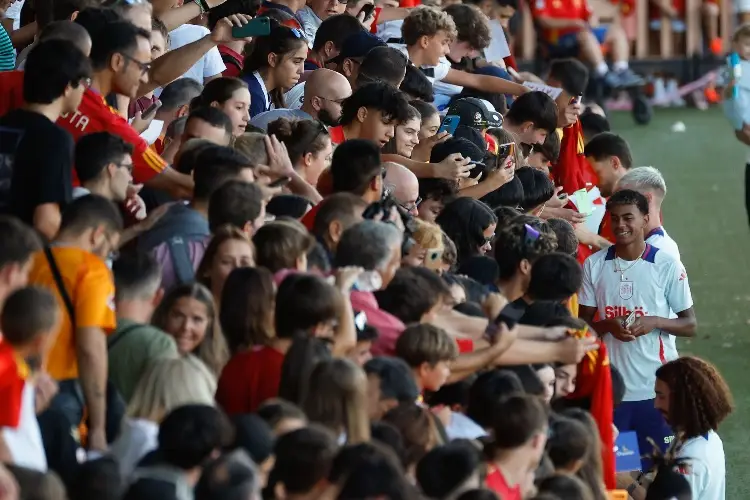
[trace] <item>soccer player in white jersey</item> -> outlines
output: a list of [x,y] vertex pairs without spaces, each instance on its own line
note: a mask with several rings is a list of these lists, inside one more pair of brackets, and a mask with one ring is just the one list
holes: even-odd
[[[693,498],[700,500],[725,500],[726,470],[723,443],[716,431],[721,422],[733,411],[733,402],[729,388],[722,376],[712,364],[695,357],[681,357],[662,366],[656,372],[655,390],[656,394],[655,407],[673,427],[676,437],[672,447],[677,464],[675,470],[684,476],[689,482]],[[644,499],[647,491],[636,482],[624,486],[633,499]]]
[[[645,242],[644,233],[649,220],[648,201],[644,195],[632,190],[621,190],[610,197],[607,206],[615,236],[615,244],[592,255],[585,261],[583,283],[579,299],[580,308],[579,316],[590,324],[606,343],[612,363],[622,374],[626,389],[623,401],[615,410],[614,423],[620,431],[635,431],[638,436],[640,449],[645,452],[650,451],[649,437],[664,447],[671,441],[672,432],[654,406],[655,372],[660,366],[676,357],[676,352],[664,348],[670,335],[689,337],[695,335],[696,323],[687,275],[679,261],[668,254]],[[626,321],[632,312],[635,319],[626,327]],[[649,460],[643,460],[644,469],[649,467]],[[676,318],[670,318],[670,311],[676,312]]]
[[628,170],[619,180],[617,184],[617,190],[628,189],[637,191],[644,195],[649,201],[649,221],[646,227],[646,243],[656,247],[681,261],[681,257],[677,244],[667,233],[661,223],[661,207],[667,192],[667,188],[664,178],[659,170],[649,165]]

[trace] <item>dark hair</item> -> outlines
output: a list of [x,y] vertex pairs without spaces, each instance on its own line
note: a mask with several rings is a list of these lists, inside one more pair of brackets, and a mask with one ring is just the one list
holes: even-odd
[[323,150],[330,135],[325,126],[320,122],[316,120],[294,120],[281,117],[268,124],[268,135],[275,135],[277,139],[285,144],[292,164],[295,165],[308,153],[316,154]]
[[547,134],[547,135],[543,144],[535,146],[535,153],[537,148],[541,154],[550,162],[554,164],[558,162],[561,148],[561,139],[558,133]]
[[30,227],[19,220],[10,216],[0,215],[0,269],[6,266],[16,264],[20,266],[26,264],[31,258],[33,253],[37,251],[41,248],[41,241],[38,234]]
[[[76,472],[74,483],[68,492],[70,498],[96,498],[102,500],[121,499],[127,484],[120,470],[120,465],[114,457],[105,456],[92,460],[88,460],[80,464]],[[42,497],[51,499],[54,497]]]
[[221,455],[208,463],[204,466],[199,479],[194,489],[195,500],[211,500],[215,498],[220,498],[224,500],[242,500],[253,497],[254,493],[259,490],[262,480],[261,474],[247,452],[242,449],[238,449]]
[[611,211],[612,208],[617,206],[632,205],[634,206],[644,215],[648,214],[649,210],[649,202],[645,195],[637,191],[628,189],[623,189],[615,193],[607,200],[606,207],[607,211]]
[[314,204],[310,199],[303,196],[292,194],[281,194],[272,197],[268,202],[266,206],[267,213],[272,215],[278,219],[284,218],[296,220],[301,220]]
[[[553,252],[556,248],[556,240],[554,235],[545,223],[539,222],[525,223],[520,217],[498,231],[494,244],[494,255],[499,267],[501,281],[512,278],[518,270],[521,261],[527,260],[532,264],[541,256]],[[527,225],[538,232],[539,236],[532,241],[527,235]]]
[[555,133],[557,126],[557,107],[555,103],[546,93],[539,91],[532,91],[516,98],[504,118],[515,124],[522,124],[526,122],[531,122],[535,128],[541,129],[546,131],[550,134]]
[[403,439],[404,449],[404,460],[403,464],[405,469],[415,466],[427,454],[434,443],[437,432],[432,415],[428,409],[419,405],[413,402],[402,403],[391,409],[383,416],[383,421],[392,425],[399,431]]
[[470,47],[475,50],[482,50],[490,46],[491,36],[489,20],[476,6],[458,3],[450,5],[443,9],[447,13],[452,17],[456,26],[457,34],[457,40],[461,42],[467,42]]
[[327,42],[332,42],[337,49],[341,49],[346,38],[363,30],[362,24],[353,16],[344,13],[331,16],[321,22],[316,32],[312,47],[312,50],[316,52],[322,50]]
[[405,361],[412,368],[418,368],[424,363],[433,366],[442,361],[453,361],[458,355],[458,349],[455,342],[444,329],[429,324],[418,324],[407,327],[396,341],[395,352],[397,356]]
[[409,61],[407,57],[399,50],[388,46],[379,46],[371,49],[366,55],[359,66],[357,84],[356,86],[361,86],[369,83],[380,82],[388,84],[394,88],[403,80]]
[[439,201],[445,205],[446,205],[455,199],[458,193],[458,189],[455,181],[439,178],[421,178],[419,181],[419,195],[422,200],[430,200]]
[[105,226],[108,231],[121,232],[123,228],[123,219],[117,207],[109,200],[101,196],[93,194],[89,194],[73,200],[66,208],[62,215],[60,227],[60,232],[68,232],[72,234],[79,234],[87,230],[101,225]]
[[257,265],[265,267],[274,273],[284,269],[294,269],[298,260],[310,250],[316,241],[300,223],[288,221],[275,221],[264,225],[257,230],[253,237],[253,242],[256,248],[256,259]]
[[261,214],[264,201],[264,194],[261,188],[256,184],[238,180],[229,180],[217,188],[211,195],[209,200],[208,215],[209,228],[212,233],[218,228],[225,225],[230,225],[243,230],[248,222],[253,223]]
[[386,447],[393,452],[403,467],[407,461],[406,454],[406,450],[404,444],[404,440],[399,430],[392,424],[382,421],[372,421],[370,425],[371,438],[372,442],[378,443]]
[[167,464],[183,470],[189,470],[205,464],[216,450],[220,450],[231,441],[231,425],[221,411],[211,406],[195,404],[186,404],[171,411],[160,424],[158,436],[158,450],[160,458]]
[[[248,75],[269,66],[268,57],[271,53],[277,54],[281,58],[303,46],[307,47],[307,41],[299,29],[284,26],[272,20],[270,34],[266,36],[259,36],[254,38],[244,60],[243,74]],[[269,89],[270,101],[279,109],[287,107],[285,102],[282,88]]]
[[190,113],[187,118],[186,127],[191,120],[196,119],[203,121],[215,128],[223,128],[228,136],[231,136],[233,131],[233,126],[231,121],[227,114],[218,108],[211,106],[200,106],[190,110]]
[[272,492],[274,487],[278,484],[283,484],[287,494],[302,494],[310,492],[313,487],[328,477],[338,449],[334,436],[326,429],[321,426],[313,424],[307,427],[289,432],[279,437],[274,448],[275,462],[274,467],[269,476],[266,492]]
[[59,309],[55,295],[47,288],[36,286],[29,286],[19,289],[10,294],[6,300],[0,315],[0,326],[3,332],[3,339],[13,346],[18,347],[24,346],[35,339],[39,334],[49,334],[58,321]]
[[195,98],[190,106],[196,109],[204,107],[211,107],[212,103],[215,102],[222,104],[233,97],[234,92],[240,89],[248,89],[248,84],[239,78],[229,77],[220,77],[206,83],[200,95]]
[[669,416],[670,424],[682,439],[691,439],[718,429],[719,425],[734,409],[733,399],[728,385],[716,367],[703,359],[691,356],[683,356],[660,366],[656,371],[656,379],[666,383],[670,390],[669,399]]
[[342,112],[339,124],[348,125],[357,119],[358,110],[362,107],[380,111],[384,119],[398,123],[404,121],[408,115],[408,100],[404,93],[387,83],[379,82],[364,84],[357,88],[350,97],[346,98],[342,104]]
[[[398,88],[414,100],[409,103],[420,111],[427,106],[431,106],[434,111],[434,115],[438,111],[428,103],[434,102],[434,90],[431,82],[421,70],[410,63],[406,68],[405,77]],[[415,103],[421,103],[427,105],[423,107],[416,106]]]
[[343,447],[333,462],[328,482],[340,485],[339,498],[366,498],[383,497],[392,500],[411,500],[418,497],[406,480],[396,456],[389,448],[372,442]]
[[306,420],[304,412],[297,406],[290,402],[279,399],[271,399],[264,402],[258,407],[257,414],[273,429],[280,424],[283,419],[292,418]]
[[[419,98],[408,102],[410,105],[417,109],[421,116],[423,121],[435,115],[439,115],[439,112],[435,106],[429,102],[424,102],[427,100],[421,100]],[[407,91],[403,87],[402,90]],[[407,68],[407,74],[409,71]]]
[[202,149],[197,156],[193,173],[195,185],[193,197],[195,199],[208,201],[215,190],[229,180],[235,180],[243,170],[250,168],[250,162],[244,155],[229,147],[214,145]]
[[524,197],[521,206],[526,212],[542,205],[551,199],[554,194],[554,184],[544,172],[530,167],[522,167],[517,170],[515,177],[519,179],[523,187]]
[[[484,488],[478,488],[466,491],[456,498],[456,500],[500,500],[498,496],[491,490]],[[514,0],[500,0],[503,1],[516,1]]]
[[576,420],[561,416],[557,416],[552,418],[546,446],[546,452],[556,470],[563,469],[570,467],[574,462],[586,460],[587,456],[592,450],[593,446],[591,442],[592,438],[589,434],[589,431],[585,425]]
[[38,44],[31,50],[26,61],[23,83],[23,94],[25,102],[36,104],[49,104],[62,97],[69,86],[75,88],[83,84],[83,80],[91,75],[91,67],[87,57],[71,42],[57,39],[55,40],[48,40]]
[[593,500],[591,489],[580,479],[575,476],[567,474],[554,474],[539,481],[537,485],[539,494],[550,493],[558,500]]
[[125,157],[133,154],[133,145],[123,140],[120,136],[105,132],[95,132],[83,136],[78,140],[75,147],[74,162],[76,173],[81,184],[97,179],[104,172],[109,164],[119,164]]
[[459,264],[470,257],[479,254],[479,249],[485,242],[484,231],[492,225],[497,223],[497,219],[489,207],[480,201],[466,197],[459,197],[447,204],[437,218],[436,222],[447,235],[452,239],[456,246]]
[[546,220],[550,229],[555,233],[557,240],[557,251],[576,257],[578,248],[578,240],[575,234],[575,231],[571,223],[563,219],[554,218]]
[[292,273],[285,278],[278,287],[275,309],[275,327],[276,337],[289,339],[294,337],[297,333],[305,332],[319,324],[334,319],[338,317],[338,306],[341,299],[336,289],[319,276],[303,273]]
[[390,399],[394,399],[399,403],[415,401],[420,394],[409,366],[402,358],[383,356],[378,356],[367,361],[364,366],[364,370],[368,376],[373,375],[379,378],[381,396],[381,400]]
[[93,0],[57,0],[53,1],[49,0],[45,1],[38,0],[34,2],[35,16],[38,28],[41,31],[54,21],[70,21],[74,13],[78,12],[79,14],[92,8],[98,7],[99,3]]
[[585,146],[584,155],[588,158],[590,157],[597,161],[599,161],[614,157],[619,159],[623,167],[627,170],[631,169],[633,165],[632,155],[628,143],[620,136],[616,134],[608,132],[604,132],[594,136]]
[[176,110],[183,106],[190,104],[192,100],[200,95],[203,90],[202,84],[191,78],[181,78],[172,82],[165,86],[158,99],[162,102],[161,110]]
[[128,253],[121,256],[113,262],[112,268],[115,284],[116,300],[141,299],[153,299],[154,294],[158,291],[161,281],[161,266],[151,254],[145,253]]
[[494,369],[480,374],[470,387],[466,413],[472,420],[485,429],[492,427],[495,405],[501,400],[511,395],[524,392],[520,379],[514,372]]
[[687,478],[682,474],[675,470],[673,466],[659,468],[658,472],[648,487],[645,500],[698,500],[693,497],[691,485]]
[[382,173],[381,156],[380,150],[374,142],[363,139],[355,139],[346,141],[337,147],[333,154],[330,170],[333,192],[350,192],[357,195],[363,195],[374,178]]
[[582,285],[583,275],[581,266],[573,256],[558,252],[553,252],[542,256],[535,261],[532,267],[530,281],[526,292],[535,300],[563,301],[567,300],[579,290]]
[[514,177],[497,189],[483,196],[480,200],[494,209],[497,215],[497,208],[504,207],[514,208],[519,206],[524,202],[525,196],[524,186],[520,178],[514,175]]
[[588,84],[589,72],[587,67],[580,61],[574,58],[566,58],[551,60],[549,68],[549,78],[559,82],[563,90],[574,97],[583,94]]
[[282,366],[279,388],[279,397],[283,399],[299,405],[303,403],[308,394],[308,386],[314,367],[320,362],[332,359],[330,346],[324,339],[308,336],[298,336],[293,341],[284,358]]
[[523,387],[523,391],[527,394],[542,397],[544,396],[545,390],[544,386],[539,376],[534,368],[529,364],[520,364],[522,365],[503,366],[501,371],[507,371],[515,373],[518,377]]
[[549,417],[549,411],[542,399],[536,396],[523,394],[514,394],[500,401],[496,404],[493,417],[494,447],[501,450],[515,449],[523,445],[536,434],[541,432],[547,425]]
[[356,215],[361,215],[367,205],[360,197],[348,192],[335,193],[321,201],[315,219],[312,232],[317,238],[323,239],[327,233],[332,222],[339,221],[342,227],[342,232],[355,224],[362,219]]
[[436,273],[429,269],[421,267],[400,267],[386,288],[374,292],[380,308],[401,320],[404,324],[413,323],[419,323],[424,315],[434,308],[443,298],[450,296],[450,289]]
[[579,119],[585,138],[587,139],[604,132],[609,132],[611,129],[608,119],[596,113],[594,113],[589,107],[580,115]]
[[[39,43],[52,40],[63,40],[72,43],[79,51],[83,52],[89,48],[90,44],[90,36],[84,27],[74,22],[67,20],[59,20],[49,24],[39,31],[39,35],[38,39]],[[90,69],[90,63],[87,62]]]
[[107,68],[113,55],[116,54],[124,54],[128,55],[136,49],[138,41],[138,36],[150,40],[150,33],[133,25],[127,21],[108,22],[105,27],[93,32],[85,25],[92,39],[92,48],[90,56],[91,65],[94,71],[98,71]]
[[222,331],[227,340],[227,344],[231,353],[236,354],[253,346],[264,345],[273,337],[274,330],[273,317],[273,311],[275,299],[275,291],[273,277],[270,271],[261,267],[254,268],[242,267],[233,270],[227,277],[222,292],[219,318]]
[[477,474],[481,463],[481,459],[477,449],[470,441],[458,439],[437,447],[428,452],[417,465],[415,474],[417,482],[427,497],[431,498],[448,498],[473,475]]
[[493,211],[498,219],[498,229],[502,229],[508,226],[515,219],[521,216],[521,212],[514,207],[510,206],[499,206],[495,207]]

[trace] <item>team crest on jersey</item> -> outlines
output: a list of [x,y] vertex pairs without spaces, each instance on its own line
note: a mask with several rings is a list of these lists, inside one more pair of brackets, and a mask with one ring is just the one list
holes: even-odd
[[474,116],[474,122],[478,124],[482,122],[482,115],[480,112],[476,112]]
[[633,282],[628,281],[620,282],[619,289],[619,294],[620,298],[624,300],[630,300],[633,296]]

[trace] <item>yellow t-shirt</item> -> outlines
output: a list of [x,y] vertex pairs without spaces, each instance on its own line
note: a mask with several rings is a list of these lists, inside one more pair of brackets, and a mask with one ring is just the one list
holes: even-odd
[[[107,335],[116,328],[116,320],[114,300],[115,287],[111,271],[100,257],[78,248],[70,247],[51,247],[52,251],[75,312],[76,328],[89,327],[101,328]],[[29,277],[29,284],[43,286],[51,290],[56,295],[62,316],[60,329],[54,337],[43,361],[43,368],[57,381],[79,377],[74,333],[70,316],[58,289],[44,252],[37,252],[34,256],[33,264]]]

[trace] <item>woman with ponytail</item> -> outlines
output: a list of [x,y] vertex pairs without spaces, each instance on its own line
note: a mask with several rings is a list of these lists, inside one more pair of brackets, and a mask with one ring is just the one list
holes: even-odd
[[321,122],[312,120],[292,120],[284,118],[279,118],[268,125],[268,134],[273,135],[286,146],[289,156],[294,168],[305,181],[312,186],[316,186],[321,173],[330,166],[333,152],[331,138],[326,128]]
[[215,107],[221,110],[230,118],[233,128],[232,136],[235,138],[243,134],[249,120],[249,110],[251,103],[250,92],[246,83],[238,78],[228,77],[222,77],[210,81],[205,85],[201,94],[196,98],[194,107]]
[[300,29],[282,26],[272,20],[270,34],[266,36],[256,37],[248,54],[245,59],[242,79],[247,83],[252,97],[251,101],[250,112],[251,117],[271,109],[285,108],[284,92],[290,89],[298,83],[303,71],[303,65],[307,55],[308,45],[303,33]]

